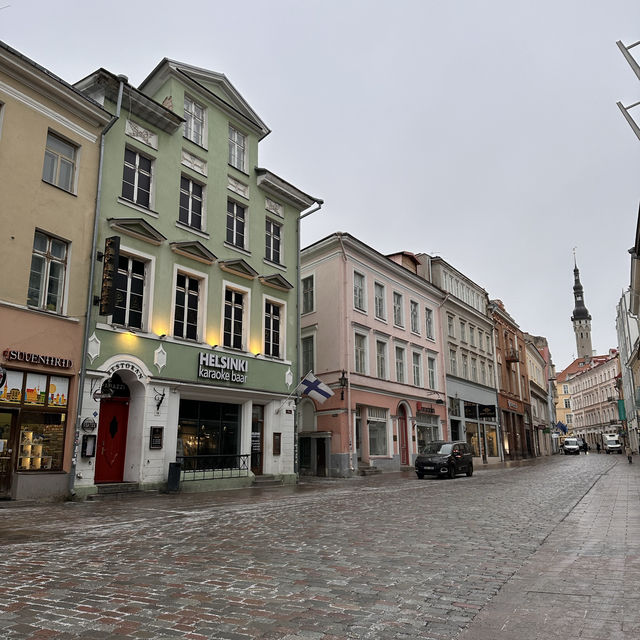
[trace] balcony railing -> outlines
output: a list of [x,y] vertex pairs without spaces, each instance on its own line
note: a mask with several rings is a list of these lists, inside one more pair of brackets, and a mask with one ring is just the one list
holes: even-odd
[[509,348],[505,350],[505,360],[508,362],[518,362],[519,360],[519,352],[517,349],[513,348]]
[[186,481],[238,477],[247,477],[249,474],[249,454],[223,454],[221,455],[202,455],[177,457],[176,462],[181,463],[181,480]]

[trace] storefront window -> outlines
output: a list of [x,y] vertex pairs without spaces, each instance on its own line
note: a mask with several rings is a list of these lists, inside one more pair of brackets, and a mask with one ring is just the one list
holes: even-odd
[[386,422],[382,422],[375,420],[369,422],[369,443],[370,455],[387,455],[387,443]]
[[479,457],[481,455],[480,450],[480,446],[478,434],[478,427],[477,423],[466,422],[465,426],[466,430],[466,438],[468,443],[472,450],[473,456]]
[[498,457],[498,451],[497,430],[495,426],[486,425],[485,428],[487,455],[487,456],[494,457]]
[[0,404],[20,404],[22,399],[23,377],[23,372],[12,371],[8,370],[7,373],[4,385],[0,390]]
[[240,421],[239,405],[181,400],[180,407],[178,437],[182,444],[182,455],[186,456],[203,455],[239,455]]
[[26,411],[23,415],[21,425],[18,460],[18,470],[61,470],[63,463],[65,427],[65,414]]
[[435,441],[439,439],[438,429],[437,425],[426,424],[421,421],[416,424],[417,441],[418,447],[418,452],[421,453],[429,442]]

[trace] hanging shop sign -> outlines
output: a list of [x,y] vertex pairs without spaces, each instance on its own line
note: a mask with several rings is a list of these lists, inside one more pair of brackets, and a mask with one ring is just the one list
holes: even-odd
[[100,315],[112,315],[115,307],[115,296],[116,290],[115,281],[118,269],[120,245],[120,236],[114,236],[105,239],[105,248],[103,256],[103,267],[102,282],[100,298]]
[[47,366],[67,369],[73,366],[72,360],[53,356],[26,352],[17,350],[7,349],[3,351],[3,357],[8,361],[15,361],[38,365],[43,365]]
[[248,361],[244,359],[227,356],[221,356],[217,354],[200,352],[198,358],[198,377],[213,380],[232,382],[243,384],[247,381],[248,367]]

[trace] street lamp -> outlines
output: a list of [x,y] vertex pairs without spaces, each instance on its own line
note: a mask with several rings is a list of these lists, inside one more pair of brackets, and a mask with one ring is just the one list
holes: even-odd
[[340,389],[341,387],[341,400],[344,400],[344,390],[346,387],[348,382],[348,378],[346,376],[346,371],[342,369],[341,375],[339,379]]

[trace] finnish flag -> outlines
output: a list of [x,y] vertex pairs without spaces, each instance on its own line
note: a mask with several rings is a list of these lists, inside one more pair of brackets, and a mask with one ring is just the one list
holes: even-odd
[[300,384],[302,388],[302,395],[306,395],[322,404],[325,400],[334,395],[333,391],[329,387],[314,376],[312,372],[309,372],[303,379]]

